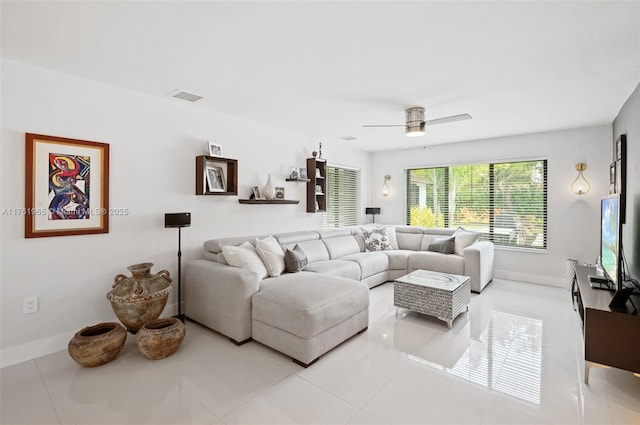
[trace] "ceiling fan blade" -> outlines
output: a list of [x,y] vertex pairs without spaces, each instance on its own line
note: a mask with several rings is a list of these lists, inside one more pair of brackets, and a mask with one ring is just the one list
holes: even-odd
[[468,114],[458,114],[460,115],[456,115],[429,120],[425,121],[425,125],[433,125],[453,122],[467,120],[472,119],[472,117]]
[[403,127],[406,125],[404,124],[400,124],[396,125],[362,125],[362,127]]

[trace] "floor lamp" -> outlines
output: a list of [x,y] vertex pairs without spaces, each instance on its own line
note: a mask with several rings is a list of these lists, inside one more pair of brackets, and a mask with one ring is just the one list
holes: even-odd
[[368,215],[372,215],[373,219],[373,221],[371,222],[375,223],[375,215],[379,215],[381,212],[381,208],[377,207],[368,207],[365,209],[365,213]]
[[181,213],[165,213],[165,228],[178,228],[178,253],[177,251],[178,259],[178,316],[173,316],[184,322],[185,316],[182,312],[182,308],[181,277],[181,227],[189,227],[191,223],[191,214],[188,212],[183,212]]

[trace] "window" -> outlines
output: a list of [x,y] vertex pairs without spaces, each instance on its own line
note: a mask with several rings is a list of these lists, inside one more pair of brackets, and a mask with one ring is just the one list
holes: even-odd
[[493,241],[496,245],[542,249],[547,247],[547,160],[542,160],[465,165],[415,169],[407,169],[407,195],[406,224],[429,227],[463,227],[481,233],[481,239]]
[[359,223],[359,210],[360,202],[359,198],[360,190],[359,186],[360,178],[360,170],[343,167],[328,166],[326,174],[326,187],[327,207],[324,216],[324,226],[329,228],[356,225]]

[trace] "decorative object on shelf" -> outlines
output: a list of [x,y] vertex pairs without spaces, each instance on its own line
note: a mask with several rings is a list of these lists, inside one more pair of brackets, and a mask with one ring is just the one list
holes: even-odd
[[206,173],[208,189],[211,192],[226,192],[226,186],[224,177],[224,173],[222,167],[216,166],[206,166]]
[[209,156],[214,157],[223,157],[223,153],[222,146],[211,141],[207,141],[208,146]]
[[184,314],[182,313],[181,288],[181,255],[182,257],[181,248],[181,228],[190,226],[191,222],[191,212],[183,212],[181,213],[165,213],[165,228],[178,228],[178,249],[177,253],[178,259],[178,313],[177,318],[184,322],[185,318]]
[[610,177],[609,194],[615,194],[616,192],[616,162],[618,161],[615,161],[610,164]]
[[322,186],[320,185],[316,185],[316,190],[315,188],[316,192],[314,192],[318,195],[323,195],[324,193],[322,191]]
[[315,144],[314,144],[312,153],[311,153],[313,158],[316,158],[318,154],[317,150],[316,149]]
[[379,215],[381,211],[381,208],[377,207],[366,207],[365,212],[368,215],[372,215],[372,223],[375,223],[375,215]]
[[258,186],[253,186],[252,191],[253,191],[253,195],[255,200],[260,200],[264,199],[262,196],[260,189]]
[[291,172],[289,176],[290,179],[292,179],[296,180],[300,178],[300,168],[296,167],[292,167]]
[[129,332],[135,334],[144,323],[158,318],[165,307],[171,288],[172,280],[168,271],[163,270],[154,275],[149,274],[154,263],[141,263],[126,267],[133,275],[129,277],[119,273],[114,279],[113,289],[108,292],[107,296],[117,317],[125,326]]
[[76,333],[70,341],[68,345],[68,353],[75,361],[84,367],[96,367],[107,363],[115,359],[125,344],[127,333],[123,326],[115,322],[105,322],[84,328]]
[[571,189],[574,194],[579,195],[583,195],[589,192],[590,188],[590,183],[586,179],[583,174],[583,172],[587,167],[585,163],[578,163],[574,168],[578,171],[578,175],[571,185]]
[[389,175],[385,175],[384,177],[384,181],[383,185],[381,189],[381,193],[383,197],[387,197],[390,195],[391,191],[390,187],[388,183],[391,178],[391,176]]
[[318,155],[318,159],[322,159],[322,144],[320,141],[319,146]]
[[323,178],[323,177],[319,168],[316,168],[315,178]]
[[268,178],[268,179],[262,190],[262,194],[265,199],[269,200],[273,200],[275,197],[275,188],[271,181],[271,177],[269,173]]
[[109,144],[43,135],[26,133],[25,178],[26,193],[25,200],[25,238],[109,233]]
[[283,187],[275,187],[275,198],[273,199],[279,200],[283,200],[285,197],[285,188]]
[[299,177],[297,177],[301,180],[306,180],[307,178],[307,172],[306,168],[302,167],[303,168],[299,168]]
[[195,195],[215,195],[222,196],[237,195],[238,179],[238,160],[234,159],[218,157],[213,157],[205,155],[195,156]]
[[153,320],[144,324],[137,334],[136,339],[140,352],[149,359],[153,360],[165,358],[175,353],[181,344],[186,334],[186,328],[183,322],[175,318],[166,318]]

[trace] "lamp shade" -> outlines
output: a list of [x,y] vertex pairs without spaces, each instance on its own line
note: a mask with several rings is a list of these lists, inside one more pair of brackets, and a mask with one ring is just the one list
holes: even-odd
[[381,208],[377,207],[366,207],[365,212],[367,215],[371,214],[375,215],[377,214],[379,215],[381,211]]
[[191,212],[182,212],[180,213],[165,213],[165,228],[182,227],[189,227],[191,223]]

